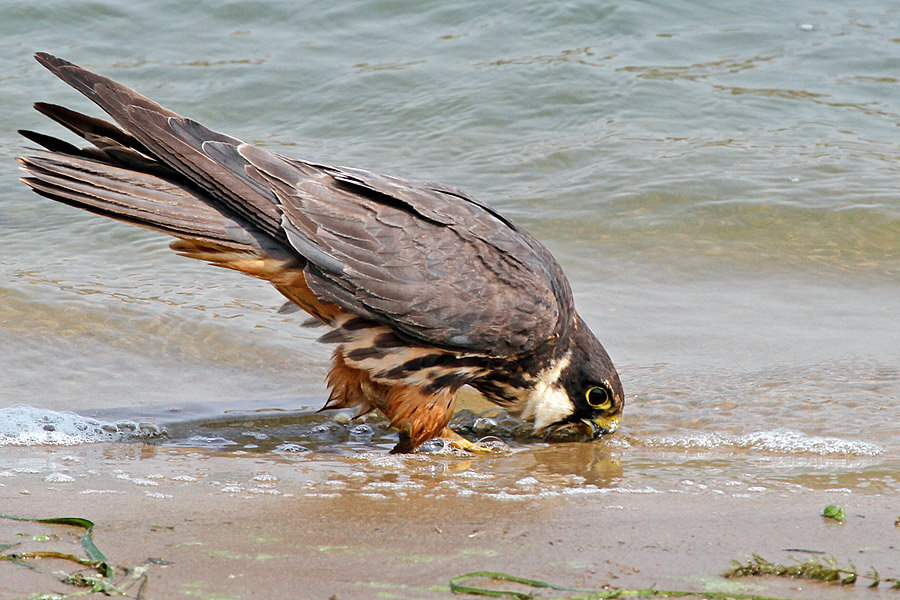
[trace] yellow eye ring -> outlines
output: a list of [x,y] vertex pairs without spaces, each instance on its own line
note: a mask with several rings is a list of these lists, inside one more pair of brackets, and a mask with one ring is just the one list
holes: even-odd
[[588,388],[585,394],[586,401],[592,408],[600,410],[606,410],[610,408],[612,404],[612,401],[606,389],[598,386],[595,386]]

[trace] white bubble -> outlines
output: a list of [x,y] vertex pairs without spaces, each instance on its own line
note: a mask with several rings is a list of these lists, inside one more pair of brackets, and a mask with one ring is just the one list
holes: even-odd
[[274,452],[309,452],[310,450],[298,444],[292,443],[283,443],[274,448]]
[[738,436],[713,433],[698,433],[675,437],[659,438],[648,440],[650,445],[658,447],[698,448],[702,449],[737,448],[758,450],[775,454],[809,453],[819,455],[875,456],[883,453],[884,449],[877,445],[868,442],[831,437],[811,435],[796,431],[784,429],[762,431]]
[[67,412],[60,412],[23,405],[0,408],[0,446],[72,445],[88,443],[119,441],[130,439],[148,439],[161,436],[163,431],[154,424],[125,421],[118,423],[109,423]]

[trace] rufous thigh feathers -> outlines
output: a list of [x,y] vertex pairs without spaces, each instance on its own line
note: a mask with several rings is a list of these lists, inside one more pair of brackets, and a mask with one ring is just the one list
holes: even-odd
[[334,351],[332,359],[332,366],[327,377],[327,384],[331,391],[328,400],[322,410],[329,409],[357,408],[357,417],[367,413],[380,405],[387,393],[386,386],[374,382],[365,371],[348,366],[344,358],[343,351],[339,348]]
[[448,390],[442,390],[434,394],[426,394],[418,387],[394,386],[389,389],[384,407],[378,406],[395,428],[408,434],[411,447],[410,451],[431,438],[438,437],[440,433],[447,425],[455,407],[456,394]]
[[359,414],[364,414],[377,407],[401,434],[401,439],[395,451],[410,452],[425,441],[438,436],[448,423],[455,407],[456,394],[448,390],[442,390],[432,394],[425,393],[420,387],[375,383],[365,371],[348,366],[340,348],[334,352],[332,367],[328,375],[328,384],[332,391],[324,409],[357,408]]

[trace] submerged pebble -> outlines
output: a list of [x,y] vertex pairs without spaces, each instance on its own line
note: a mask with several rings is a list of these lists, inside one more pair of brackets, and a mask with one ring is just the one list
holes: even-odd
[[368,438],[373,436],[375,432],[371,426],[367,424],[361,424],[353,426],[348,433],[353,437],[362,438]]

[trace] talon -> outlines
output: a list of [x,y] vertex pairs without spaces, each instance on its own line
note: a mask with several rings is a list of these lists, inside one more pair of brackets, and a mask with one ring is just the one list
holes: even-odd
[[447,444],[454,448],[465,451],[477,454],[485,454],[494,452],[494,450],[478,444],[469,440],[447,427],[441,431],[440,438],[446,441]]

